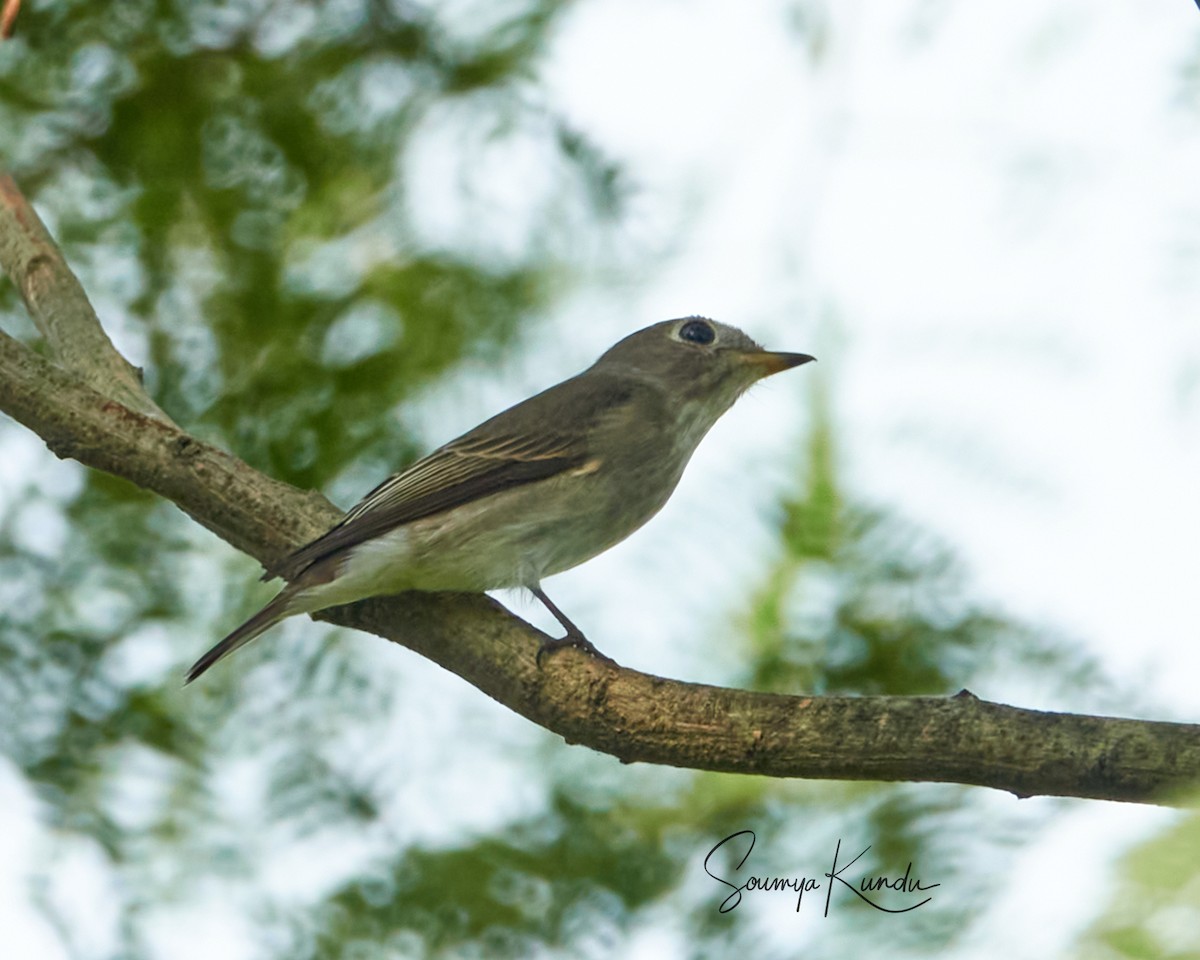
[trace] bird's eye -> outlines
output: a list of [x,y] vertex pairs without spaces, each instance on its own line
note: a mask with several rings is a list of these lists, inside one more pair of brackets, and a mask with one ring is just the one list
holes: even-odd
[[682,325],[678,333],[679,340],[704,345],[712,343],[715,338],[715,332],[711,324],[699,319],[692,319]]

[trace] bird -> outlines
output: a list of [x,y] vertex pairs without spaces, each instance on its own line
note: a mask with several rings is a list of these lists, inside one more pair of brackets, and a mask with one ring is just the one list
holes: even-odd
[[542,578],[573,568],[622,541],[657,513],[669,499],[695,449],[712,426],[750,386],[762,378],[815,360],[810,354],[767,351],[738,328],[695,314],[658,323],[632,333],[612,346],[589,369],[505,410],[380,483],[328,531],[266,570],[264,581],[280,577],[285,583],[277,596],[198,659],[187,672],[185,684],[284,619],[371,597],[413,590],[475,592],[514,587],[527,587],[565,629],[565,637],[545,639],[537,657],[567,645],[604,657],[542,590]]

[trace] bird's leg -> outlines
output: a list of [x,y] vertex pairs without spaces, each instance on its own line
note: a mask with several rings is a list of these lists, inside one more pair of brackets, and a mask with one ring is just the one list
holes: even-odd
[[541,665],[543,656],[565,647],[574,647],[611,664],[615,664],[615,661],[601,653],[584,635],[581,631],[548,597],[537,583],[528,587],[533,594],[559,622],[566,629],[566,635],[561,638],[550,638],[542,642],[536,656],[537,664]]

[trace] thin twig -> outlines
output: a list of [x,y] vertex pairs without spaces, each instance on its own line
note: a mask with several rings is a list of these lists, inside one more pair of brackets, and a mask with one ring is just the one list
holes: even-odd
[[170,422],[170,418],[154,403],[143,387],[139,371],[124,358],[108,338],[83,289],[41,219],[10,176],[0,173],[0,265],[16,283],[32,318],[51,349],[55,361],[102,394],[117,400],[130,409]]
[[7,39],[13,35],[14,28],[16,19],[20,9],[20,0],[6,0],[2,12],[0,12],[0,40]]

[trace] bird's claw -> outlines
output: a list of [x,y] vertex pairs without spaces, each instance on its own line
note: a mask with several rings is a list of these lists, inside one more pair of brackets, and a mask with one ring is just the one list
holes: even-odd
[[570,633],[560,638],[548,638],[541,643],[536,655],[536,664],[541,669],[544,656],[568,647],[573,647],[591,656],[612,666],[617,666],[616,662],[604,654],[580,633]]

